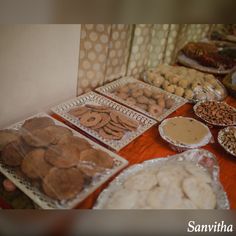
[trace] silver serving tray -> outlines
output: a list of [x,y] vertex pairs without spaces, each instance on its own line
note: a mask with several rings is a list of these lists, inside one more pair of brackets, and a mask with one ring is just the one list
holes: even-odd
[[[187,100],[183,98],[167,92],[162,89],[156,87],[138,80],[131,77],[125,77],[110,83],[104,86],[97,88],[96,91],[113,99],[127,106],[144,114],[160,122],[183,105],[188,102]],[[152,115],[148,112],[142,109],[137,106],[129,104],[125,100],[120,98],[113,93],[112,92],[117,89],[124,86],[129,83],[137,83],[140,87],[142,89],[146,88],[154,90],[160,93],[163,93],[169,97],[167,98],[171,98],[175,101],[175,105],[174,105],[169,109],[167,109],[158,117]]]
[[[216,195],[217,203],[216,209],[230,209],[230,206],[227,194],[224,190],[219,180],[219,167],[217,163],[216,158],[211,152],[201,149],[192,149],[194,150],[189,150],[182,153],[167,157],[159,158],[154,159],[146,161],[140,164],[135,164],[121,172],[109,185],[107,188],[102,191],[97,200],[93,208],[94,209],[104,209],[105,206],[108,200],[114,192],[121,190],[122,185],[127,179],[130,176],[136,173],[141,170],[146,170],[150,168],[159,167],[166,164],[174,161],[183,162],[190,162],[201,167],[205,170],[209,172],[213,180],[212,186]],[[213,160],[213,165],[209,169],[205,161],[208,159]]]
[[221,148],[224,148],[224,150],[235,157],[236,157],[236,153],[235,153],[230,150],[222,143],[222,139],[225,134],[225,132],[229,131],[228,130],[233,128],[235,131],[236,133],[236,127],[234,126],[230,126],[228,127],[227,127],[223,129],[222,129],[219,131],[217,139],[219,144],[223,147]]
[[[195,115],[208,124],[216,126],[224,127],[236,125],[236,122],[233,124],[232,125],[222,124],[217,123],[208,121],[206,119],[202,118],[202,117],[197,111],[198,106],[199,106],[206,101],[201,101],[199,102],[196,104],[195,104],[193,108]],[[235,111],[236,113],[236,109],[235,108],[231,106],[226,103],[225,103],[227,106],[233,108]],[[217,101],[213,101],[217,103],[223,103],[218,101]]]
[[[190,149],[192,149],[199,148],[208,144],[213,138],[213,137],[210,130],[206,125],[202,123],[202,125],[206,127],[208,131],[208,133],[206,137],[200,142],[197,144],[188,145],[179,143],[174,141],[165,135],[164,131],[163,130],[164,125],[171,119],[173,119],[178,118],[183,116],[179,116],[177,117],[169,118],[164,120],[159,126],[158,129],[161,137],[168,143],[169,143],[172,149],[180,152],[183,151]],[[190,119],[195,120],[194,118],[188,117],[184,117],[182,118],[186,118]],[[196,121],[201,123],[200,121],[196,120]]]
[[[222,101],[226,98],[228,93],[227,92],[226,88],[225,87],[219,80],[215,78],[215,80],[218,84],[224,91],[224,95],[221,96],[213,91],[209,89],[208,91],[212,93],[212,91],[217,98],[216,100],[218,101]],[[201,101],[203,100],[196,99],[192,98],[194,99],[186,99],[182,97],[175,95],[176,96],[186,100],[188,103],[195,104],[200,101]],[[145,70],[142,77],[143,77],[144,82],[145,81],[147,83],[152,84],[149,80]],[[195,91],[195,96],[198,92]],[[148,68],[151,69],[156,69],[154,68]],[[207,93],[207,92],[205,89],[204,91]],[[156,87],[153,85],[152,85],[152,86]]]
[[[66,120],[74,125],[101,142],[105,144],[113,150],[118,151],[124,147],[151,127],[157,123],[156,121],[144,115],[130,109],[105,97],[93,92],[90,92],[71,100],[52,108],[51,110]],[[68,111],[77,106],[86,105],[84,104],[103,105],[109,107],[119,112],[136,121],[140,124],[136,131],[128,132],[125,134],[121,140],[107,140],[102,137],[95,131],[91,129],[80,124],[79,119],[69,114]]]
[[66,201],[58,201],[53,199],[49,197],[45,194],[37,187],[32,185],[27,179],[22,176],[18,175],[15,168],[12,168],[4,164],[0,158],[0,172],[13,182],[16,186],[36,203],[40,207],[44,209],[71,209],[75,207],[111,177],[125,167],[128,163],[128,161],[116,154],[108,150],[92,141],[86,137],[67,126],[61,122],[58,121],[45,113],[39,113],[24,120],[10,126],[5,129],[11,129],[16,130],[20,128],[23,124],[25,120],[35,117],[49,117],[54,120],[55,124],[65,127],[71,130],[75,136],[82,138],[86,140],[91,144],[93,148],[102,150],[110,155],[114,160],[114,167],[110,170],[108,170],[94,178],[90,184],[84,187],[84,189],[73,199]]
[[177,61],[181,64],[185,66],[193,68],[203,72],[210,73],[214,74],[223,75],[230,73],[235,67],[234,67],[230,69],[225,70],[223,69],[219,69],[211,67],[207,67],[200,64],[195,60],[188,57],[183,53],[181,52],[179,52],[177,56]]

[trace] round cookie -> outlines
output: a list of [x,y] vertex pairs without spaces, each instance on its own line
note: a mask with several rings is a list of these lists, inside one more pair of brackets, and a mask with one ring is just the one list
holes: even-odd
[[4,147],[5,146],[11,142],[16,141],[18,138],[19,140],[19,133],[18,135],[16,131],[8,130],[1,130],[0,133],[0,152]]
[[81,172],[78,168],[62,169],[52,168],[49,172],[47,176],[43,179],[43,185],[42,185],[44,192],[50,197],[59,200],[66,200],[74,198],[83,188],[84,180],[83,174]]
[[174,105],[174,100],[171,98],[167,98],[165,101],[165,108],[169,109],[173,107],[172,106]]
[[134,89],[131,91],[131,93],[132,97],[136,98],[143,95],[143,90],[138,88]]
[[89,109],[87,107],[83,106],[81,107],[77,107],[73,109],[71,109],[68,113],[76,117],[79,117],[89,111]]
[[4,163],[5,164],[12,167],[20,166],[22,161],[24,157],[31,149],[27,146],[19,139],[8,144],[3,148],[1,157]]
[[80,151],[76,144],[71,143],[73,144],[59,144],[52,147],[46,151],[45,156],[45,160],[50,163],[50,164],[59,168],[69,168],[77,165],[79,161],[80,155]]
[[80,157],[80,161],[93,166],[96,166],[107,169],[111,169],[113,167],[114,163],[113,159],[111,158],[109,154],[100,150],[92,149],[88,149],[84,151],[82,151]]
[[176,95],[182,97],[184,94],[184,88],[180,87],[176,87],[175,92]]
[[190,178],[186,178],[183,182],[183,191],[196,206],[201,209],[214,209],[216,205],[216,197],[211,187],[207,184],[203,182],[198,180],[199,179],[192,177],[188,177]]
[[189,89],[186,89],[184,95],[185,98],[190,100],[193,99],[194,95],[193,91]]
[[77,147],[80,151],[81,153],[84,150],[91,148],[91,144],[90,146],[89,142],[82,138],[74,136],[69,136],[65,135],[59,140],[58,144],[73,144],[77,146]]
[[51,142],[51,144],[57,144],[61,137],[65,135],[68,136],[72,136],[73,134],[71,130],[67,128],[62,126],[55,125],[53,126],[49,126],[46,128],[45,129],[52,137],[53,135],[53,138]]
[[117,96],[122,99],[127,99],[129,95],[126,93],[117,93]]
[[158,105],[150,105],[148,111],[150,114],[156,117],[160,116],[161,115],[163,111],[162,107],[161,107]]
[[87,113],[81,116],[80,123],[82,125],[86,127],[91,127],[97,125],[100,121],[101,123],[102,117],[102,116],[96,112],[90,112],[88,113]]
[[144,87],[143,92],[144,96],[149,97],[153,96],[152,95],[152,93],[151,89],[145,88]]
[[55,124],[53,120],[51,118],[47,117],[36,117],[38,118],[34,118],[26,120],[22,126],[22,129],[25,130],[32,131],[38,129],[42,129],[44,128]]
[[126,102],[130,104],[131,105],[135,105],[136,103],[136,102],[135,98],[129,97],[126,99]]
[[130,119],[124,115],[120,114],[119,113],[118,119],[120,122],[121,123],[124,125],[128,126],[132,128],[137,129],[139,125],[136,121]]
[[140,96],[136,98],[137,102],[141,104],[148,104],[149,103],[149,99],[147,97],[143,96]]
[[118,140],[122,139],[123,135],[122,131],[121,133],[120,131],[119,136],[118,135],[114,136],[113,134],[109,134],[106,132],[105,132],[103,128],[98,131],[99,135],[105,139],[112,140]]
[[148,107],[148,105],[146,104],[137,104],[135,105],[143,110],[147,111]]
[[122,136],[123,138],[124,133],[123,135],[123,131],[118,131],[110,128],[106,126],[104,127],[103,128],[103,129],[107,134],[112,135],[115,137],[119,137],[118,138]]
[[52,167],[48,162],[46,162],[44,158],[45,154],[45,150],[43,149],[35,149],[27,154],[22,162],[21,167],[22,172],[28,177],[34,179],[40,178],[44,178]]
[[102,119],[99,123],[94,126],[91,127],[91,129],[95,129],[93,130],[99,129],[103,127],[109,123],[111,119],[110,116],[110,115],[103,113],[101,115]]

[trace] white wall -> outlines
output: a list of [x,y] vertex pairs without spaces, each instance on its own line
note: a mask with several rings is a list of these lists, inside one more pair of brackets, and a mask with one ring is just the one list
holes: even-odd
[[79,50],[80,25],[2,25],[0,28],[0,128],[11,124],[37,112],[47,109],[63,101],[76,96]]

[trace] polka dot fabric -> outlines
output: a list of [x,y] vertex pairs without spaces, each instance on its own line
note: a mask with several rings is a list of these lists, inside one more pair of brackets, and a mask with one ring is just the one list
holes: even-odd
[[105,77],[107,58],[110,37],[111,25],[99,24],[86,24],[81,26],[81,31],[80,52],[79,61],[78,82],[78,86],[77,91],[78,95],[91,90],[97,87],[102,85],[104,83]]

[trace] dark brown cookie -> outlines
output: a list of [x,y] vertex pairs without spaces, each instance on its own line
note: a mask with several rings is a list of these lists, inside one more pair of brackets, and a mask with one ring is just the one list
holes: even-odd
[[29,145],[35,147],[46,147],[50,145],[54,140],[54,136],[48,130],[44,129],[37,129],[30,132],[24,132],[23,136],[22,136],[25,142]]
[[51,144],[57,144],[61,137],[65,135],[70,136],[74,135],[73,134],[71,130],[67,128],[62,126],[55,125],[53,126],[49,126],[46,128],[45,129],[53,138],[51,142]]
[[14,167],[19,166],[20,166],[24,157],[31,149],[29,149],[29,147],[25,145],[21,139],[16,140],[8,144],[3,148],[1,157],[3,161],[6,165]]
[[97,125],[100,121],[101,123],[102,117],[99,113],[95,112],[90,112],[88,113],[87,113],[81,116],[80,123],[82,125],[86,127],[91,127]]
[[47,117],[37,117],[39,118],[34,118],[26,120],[22,126],[23,131],[24,129],[30,131],[32,131],[38,129],[42,129],[48,126],[54,125],[55,124],[53,120],[51,118]]
[[82,152],[84,150],[91,148],[91,146],[88,141],[85,140],[85,139],[74,136],[66,136],[68,135],[64,136],[59,140],[58,144],[72,144],[77,145],[78,149]]
[[95,166],[103,168],[107,168],[109,169],[113,167],[114,162],[112,158],[111,158],[109,154],[100,150],[93,149],[89,149],[82,152],[80,157],[80,161],[88,164],[89,165]]
[[53,168],[49,171],[48,175],[44,178],[42,187],[43,187],[44,192],[50,197],[59,200],[68,200],[73,198],[83,189],[84,179],[83,175],[79,169],[77,168],[63,169]]
[[46,162],[44,158],[45,154],[45,150],[43,149],[36,149],[27,154],[22,162],[21,167],[22,172],[28,177],[34,179],[40,178],[44,178],[48,173],[52,167],[48,162]]
[[56,145],[47,150],[45,154],[45,160],[54,166],[58,167],[59,168],[69,168],[77,165],[79,161],[80,155],[80,151],[77,145],[71,144],[59,144],[61,145]]
[[0,152],[4,147],[5,146],[11,142],[16,141],[18,138],[19,140],[19,135],[16,131],[10,130],[1,130],[0,133]]

